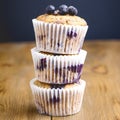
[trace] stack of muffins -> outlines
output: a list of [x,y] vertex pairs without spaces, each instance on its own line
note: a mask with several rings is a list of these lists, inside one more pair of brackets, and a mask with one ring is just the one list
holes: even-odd
[[54,116],[64,116],[74,114],[80,111],[86,83],[85,81],[80,79],[82,72],[83,65],[86,57],[87,52],[86,51],[81,49],[83,44],[84,39],[88,28],[86,21],[82,18],[77,16],[77,9],[73,6],[69,6],[63,5],[59,6],[58,10],[57,11],[53,5],[49,5],[46,9],[46,14],[41,15],[34,19],[33,18],[34,33],[35,31],[36,47],[32,49],[31,48],[31,52],[33,60],[35,73],[35,77],[34,79],[30,81],[30,85],[34,98],[36,106],[39,112],[39,113]]

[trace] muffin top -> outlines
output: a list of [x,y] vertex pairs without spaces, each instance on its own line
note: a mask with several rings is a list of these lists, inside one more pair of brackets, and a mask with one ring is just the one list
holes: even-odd
[[74,15],[74,16],[68,14],[64,15],[56,14],[44,14],[42,15],[41,15],[36,18],[37,20],[49,23],[53,23],[67,25],[74,25],[87,26],[87,22],[82,18],[78,16]]
[[52,88],[58,89],[57,88],[61,89],[62,88],[69,88],[78,87],[80,84],[80,82],[76,83],[66,84],[51,84],[43,83],[38,80],[37,80],[33,83],[39,87],[46,88],[48,89],[49,88],[53,89]]

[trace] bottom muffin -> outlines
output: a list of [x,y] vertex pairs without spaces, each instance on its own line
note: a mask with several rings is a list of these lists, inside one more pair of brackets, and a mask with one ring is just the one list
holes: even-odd
[[77,83],[67,84],[62,84],[60,85],[43,83],[39,81],[35,78],[30,81],[30,86],[34,97],[35,103],[36,106],[40,114],[45,114],[53,116],[64,116],[74,114],[79,112],[81,107],[83,97],[86,83],[85,81],[81,80]]

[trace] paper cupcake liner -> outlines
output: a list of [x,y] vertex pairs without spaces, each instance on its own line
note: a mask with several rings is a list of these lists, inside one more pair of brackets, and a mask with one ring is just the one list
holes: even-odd
[[83,44],[84,40],[88,27],[89,26],[79,26],[65,25],[49,23],[47,23],[34,19],[32,20],[35,34],[36,42],[37,49],[41,51],[62,54],[78,54],[80,49],[81,49]]
[[86,57],[87,52],[84,50],[80,50],[79,54],[77,55],[56,55],[39,52],[36,48],[35,48],[31,49],[31,51],[33,60],[35,73],[35,77],[39,79],[42,82],[56,84],[64,84],[77,82],[80,79],[82,72],[83,65]]
[[30,81],[30,85],[32,92],[32,93],[34,97],[35,104],[40,114],[45,114],[53,116],[64,116],[74,114],[79,112],[81,108],[84,92],[86,84],[86,82],[82,80],[80,80],[80,83],[73,87],[61,88],[62,89],[58,88],[47,88],[39,87],[33,83],[36,81],[36,78]]

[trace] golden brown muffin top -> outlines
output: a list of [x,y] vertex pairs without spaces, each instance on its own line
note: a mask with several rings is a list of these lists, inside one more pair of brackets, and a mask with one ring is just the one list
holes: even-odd
[[33,83],[39,87],[48,88],[50,88],[50,85],[49,84],[40,82],[40,81],[37,80]]
[[67,14],[68,15],[62,15],[56,14],[58,15],[52,15],[44,14],[39,16],[36,18],[36,19],[40,21],[51,23],[54,23],[66,25],[74,25],[87,26],[87,22],[82,18],[78,16],[74,16],[76,15],[72,16]]
[[43,83],[38,80],[37,80],[33,83],[39,87],[46,88],[72,88],[80,85],[80,82],[76,83],[66,84],[59,84],[61,85],[57,84],[51,84]]

